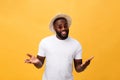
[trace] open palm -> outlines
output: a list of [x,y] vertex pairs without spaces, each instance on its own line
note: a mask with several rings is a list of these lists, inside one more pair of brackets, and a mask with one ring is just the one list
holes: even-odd
[[39,59],[34,56],[30,54],[28,54],[26,55],[30,57],[30,58],[25,60],[25,63],[30,63],[35,64],[40,62]]

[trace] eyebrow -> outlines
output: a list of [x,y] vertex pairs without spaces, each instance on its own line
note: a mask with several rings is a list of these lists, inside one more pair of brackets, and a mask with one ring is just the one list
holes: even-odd
[[[64,25],[68,25],[68,23],[66,21]],[[55,24],[59,26],[59,25],[63,25],[61,23],[59,24]]]

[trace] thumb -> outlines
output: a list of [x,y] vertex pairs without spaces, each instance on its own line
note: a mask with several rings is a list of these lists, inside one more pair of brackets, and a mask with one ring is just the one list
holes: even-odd
[[91,57],[87,60],[91,60],[90,61],[95,57],[93,56]]
[[32,55],[28,53],[27,56],[29,56],[31,59]]

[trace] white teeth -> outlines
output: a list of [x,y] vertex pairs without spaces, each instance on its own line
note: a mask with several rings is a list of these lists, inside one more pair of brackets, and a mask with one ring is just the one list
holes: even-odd
[[63,31],[62,34],[66,34],[66,31]]

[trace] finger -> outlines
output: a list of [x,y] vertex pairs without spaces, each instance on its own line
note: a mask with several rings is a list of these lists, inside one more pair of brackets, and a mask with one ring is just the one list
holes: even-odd
[[93,56],[89,58],[90,61],[95,57]]
[[30,59],[26,59],[25,62],[26,63],[31,63]]
[[30,60],[28,59],[26,59],[25,62],[26,63]]
[[31,59],[32,55],[28,53],[27,56],[29,56]]

